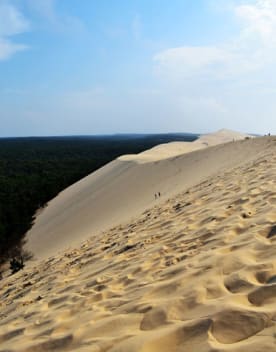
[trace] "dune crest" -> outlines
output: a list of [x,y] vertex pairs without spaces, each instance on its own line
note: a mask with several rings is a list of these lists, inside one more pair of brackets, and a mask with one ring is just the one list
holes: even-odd
[[229,130],[225,129],[222,129],[217,132],[208,134],[201,135],[198,139],[192,142],[171,142],[162,144],[145,151],[138,154],[129,155],[125,155],[119,158],[119,160],[131,161],[132,160],[141,163],[152,162],[173,157],[191,152],[211,146],[230,142],[240,140],[247,138],[252,138],[252,136]]
[[[171,143],[159,146],[143,153],[133,156],[120,157],[66,189],[50,202],[37,217],[34,225],[27,235],[27,249],[34,253],[36,258],[44,258],[66,248],[73,248],[84,240],[96,234],[113,226],[123,223],[140,214],[145,210],[172,196],[200,182],[219,171],[237,165],[253,157],[260,151],[253,149],[259,146],[244,140],[246,136],[226,129],[216,133],[203,136],[197,141],[190,143]],[[155,194],[161,192],[161,197],[155,200]],[[230,143],[234,139],[241,142]],[[205,148],[212,145],[212,148]]]
[[[217,159],[221,153],[224,157],[216,161],[222,162],[232,152],[232,158],[242,155],[243,159],[226,165],[209,177],[146,210],[143,214],[127,223],[117,226],[87,240],[80,246],[39,262],[34,266],[1,281],[0,294],[0,351],[23,352],[43,351],[114,352],[246,352],[275,351],[276,307],[276,190],[275,186],[276,166],[276,137],[265,137],[204,149],[204,157],[210,162],[213,152]],[[195,152],[192,158],[198,158],[201,153]]]

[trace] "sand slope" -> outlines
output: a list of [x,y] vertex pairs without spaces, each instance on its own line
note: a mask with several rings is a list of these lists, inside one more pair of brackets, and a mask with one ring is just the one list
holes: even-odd
[[[37,351],[124,352],[247,352],[276,351],[276,233],[276,137],[267,137],[248,141],[237,142],[232,145],[232,158],[237,157],[246,150],[251,159],[244,159],[240,165],[220,170],[206,180],[147,210],[139,217],[129,223],[115,227],[84,242],[79,248],[54,256],[1,281],[0,292],[0,351],[33,352]],[[205,157],[212,161],[212,152],[221,162],[225,160],[217,150],[230,152],[229,145],[209,149]],[[249,152],[255,150],[255,158]]]
[[[37,218],[33,227],[27,236],[27,249],[34,253],[36,258],[45,258],[59,251],[69,247],[73,248],[84,240],[101,231],[130,220],[131,218],[140,214],[146,209],[167,198],[182,191],[214,174],[220,170],[229,168],[255,156],[258,151],[251,147],[250,141],[244,141],[245,135],[226,130],[222,130],[218,132],[203,136],[198,140],[192,143],[171,143],[159,146],[137,155],[122,156],[68,188],[53,199]],[[156,201],[154,194],[161,191],[162,197]],[[225,143],[242,138],[240,143]],[[214,146],[207,150],[206,146]]]

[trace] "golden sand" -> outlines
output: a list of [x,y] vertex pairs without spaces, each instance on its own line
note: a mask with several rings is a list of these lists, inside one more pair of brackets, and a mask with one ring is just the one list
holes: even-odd
[[251,149],[255,148],[255,155],[236,166],[221,169],[201,182],[146,210],[137,218],[92,237],[77,248],[34,263],[22,271],[1,281],[0,292],[0,351],[32,352],[39,351],[122,352],[249,352],[276,351],[276,137],[266,137],[258,139],[233,143],[233,150],[249,143]]

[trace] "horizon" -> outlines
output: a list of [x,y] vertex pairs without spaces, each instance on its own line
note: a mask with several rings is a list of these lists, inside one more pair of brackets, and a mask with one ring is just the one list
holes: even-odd
[[72,137],[74,138],[99,137],[103,137],[124,136],[147,136],[154,135],[152,136],[161,135],[200,135],[202,134],[191,132],[163,132],[141,133],[130,132],[130,133],[124,132],[126,133],[117,133],[101,134],[73,135],[67,134],[69,135],[36,135],[16,136],[6,136],[4,137],[0,136],[0,139],[7,139],[28,138],[68,138]]
[[[274,0],[199,0],[195,2],[176,0],[169,4],[164,0],[134,0],[128,3],[121,1],[114,3],[108,0],[97,3],[87,1],[77,2],[70,0],[0,0],[0,70],[1,138],[133,134],[188,133],[206,133],[224,128],[246,133],[250,130],[259,135],[276,134],[276,77],[275,73],[276,45],[276,4]],[[190,132],[168,132],[173,130]]]
[[[191,132],[165,132],[137,133],[133,132],[117,133],[101,134],[73,135],[67,134],[69,135],[37,135],[15,136],[3,136],[5,137],[0,136],[0,140],[3,139],[29,139],[36,138],[40,139],[53,138],[91,138],[102,137],[131,136],[135,137],[142,136],[140,137],[147,136],[155,136],[159,135],[166,136],[180,135],[178,136],[185,135],[198,136],[198,137],[215,133],[222,131],[236,132],[239,133],[239,131],[237,131],[226,129],[221,129],[217,131],[203,133]],[[259,137],[265,136],[268,134],[264,134],[264,135],[248,132],[243,133],[249,135]]]

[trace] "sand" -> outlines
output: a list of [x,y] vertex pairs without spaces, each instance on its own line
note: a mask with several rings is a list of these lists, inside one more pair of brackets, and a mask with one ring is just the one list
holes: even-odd
[[[137,155],[122,156],[63,191],[47,205],[37,217],[34,226],[28,234],[26,248],[33,253],[37,259],[45,258],[69,247],[73,248],[85,240],[109,228],[129,221],[139,215],[145,210],[194,185],[223,169],[227,169],[255,157],[258,152],[244,139],[246,135],[226,130],[221,131],[204,136],[192,143],[180,142],[164,144]],[[155,194],[161,192],[161,198],[155,199]],[[234,145],[232,140],[241,140],[242,142]]]
[[[215,146],[187,154],[185,160],[190,163],[192,159],[198,160],[198,169],[205,177],[182,191],[153,205],[136,218],[91,237],[75,248],[36,262],[33,266],[29,265],[22,271],[1,281],[0,292],[0,351],[33,352],[37,351],[124,352],[235,352],[276,351],[276,179],[276,137],[264,137]],[[204,170],[210,162],[212,166],[216,161],[221,166],[208,176]]]

